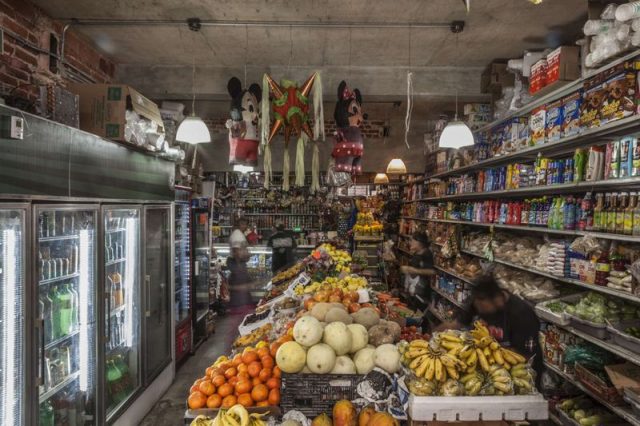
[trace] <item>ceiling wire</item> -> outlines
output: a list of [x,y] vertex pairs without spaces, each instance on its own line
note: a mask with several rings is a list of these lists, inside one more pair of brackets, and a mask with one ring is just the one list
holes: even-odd
[[245,25],[245,39],[244,60],[244,86],[246,89],[247,85],[247,72],[248,52],[248,27],[249,26]]

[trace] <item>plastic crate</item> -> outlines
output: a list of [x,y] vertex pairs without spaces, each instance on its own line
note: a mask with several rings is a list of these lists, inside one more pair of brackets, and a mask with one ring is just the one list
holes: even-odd
[[608,326],[607,329],[612,342],[635,353],[640,353],[640,339],[624,332],[625,329],[631,326],[640,327],[640,321],[636,320],[632,321],[627,321]]
[[606,324],[600,324],[591,322],[577,317],[569,314],[565,314],[571,318],[571,326],[578,330],[586,333],[601,340],[607,339],[608,333]]
[[575,375],[578,381],[597,396],[607,402],[613,405],[623,405],[624,402],[622,397],[614,386],[610,386],[597,376],[578,363],[575,363]]
[[331,413],[335,403],[341,399],[353,400],[358,397],[357,386],[366,376],[362,375],[318,374],[292,374],[282,373],[281,380],[281,401],[280,406],[283,412],[295,409],[312,418],[323,413]]

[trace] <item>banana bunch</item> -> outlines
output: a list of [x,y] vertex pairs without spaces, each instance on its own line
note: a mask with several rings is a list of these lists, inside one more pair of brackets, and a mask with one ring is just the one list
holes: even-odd
[[260,341],[264,338],[268,336],[272,329],[272,324],[268,323],[254,330],[250,333],[243,336],[240,336],[234,341],[233,346],[236,347],[240,347],[252,345]]
[[531,394],[534,390],[533,386],[534,380],[531,368],[526,364],[522,363],[513,366],[510,371],[511,376],[512,376],[516,391],[517,394]]
[[[449,378],[458,380],[460,376],[459,372],[467,370],[467,365],[455,355],[444,350],[438,344],[438,339],[431,342],[431,343],[421,339],[417,339],[412,341],[405,347],[405,351],[402,355],[403,362],[412,370],[416,377],[422,377],[430,381],[433,380],[443,383]],[[440,341],[451,341],[445,339],[460,339],[454,343],[462,343],[461,337],[450,334],[443,337],[444,333],[440,333]]]
[[245,407],[239,404],[237,404],[227,410],[221,409],[213,420],[201,414],[192,421],[191,426],[265,426],[268,424],[261,418],[267,414],[263,414],[253,413],[249,414]]
[[513,394],[513,380],[509,372],[503,367],[497,364],[492,364],[487,373],[483,390],[483,395],[509,395]]
[[435,382],[426,380],[427,379],[421,378],[411,377],[406,380],[407,387],[412,394],[419,396],[431,396],[436,394],[437,390],[437,385]]
[[460,382],[464,386],[465,390],[465,394],[468,396],[477,396],[482,388],[484,380],[483,375],[476,371],[474,371],[461,377]]
[[527,360],[523,356],[511,350],[501,347],[499,343],[491,336],[486,326],[477,320],[474,324],[474,329],[470,333],[472,337],[476,355],[477,361],[484,372],[489,372],[490,366],[494,364],[498,364],[508,370],[513,366],[519,364],[523,363]]

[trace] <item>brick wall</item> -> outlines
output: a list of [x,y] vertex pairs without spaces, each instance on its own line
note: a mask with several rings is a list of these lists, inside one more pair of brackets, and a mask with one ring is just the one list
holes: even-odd
[[58,84],[63,85],[68,81],[99,82],[111,82],[115,72],[115,63],[96,48],[92,42],[72,28],[66,32],[64,50],[65,67],[58,60],[58,70],[51,71],[49,58],[50,38],[52,34],[58,39],[58,52],[61,44],[64,24],[49,17],[39,8],[26,0],[0,0],[0,27],[4,33],[4,41],[3,50],[0,56],[0,95],[10,94],[25,98],[32,102],[37,100],[40,85]]
[[[365,120],[361,128],[364,138],[381,138],[383,134],[384,121],[370,120]],[[203,120],[209,128],[212,134],[227,134],[228,132],[225,126],[226,121],[229,117],[224,117],[220,118],[204,118]],[[325,120],[325,133],[328,137],[334,134],[336,128],[334,120]]]

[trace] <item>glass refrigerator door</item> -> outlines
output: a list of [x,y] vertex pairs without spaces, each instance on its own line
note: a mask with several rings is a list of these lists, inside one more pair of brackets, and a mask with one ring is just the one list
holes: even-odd
[[172,265],[171,252],[172,236],[171,209],[167,207],[145,207],[145,284],[145,352],[145,370],[144,377],[147,385],[171,362],[172,355],[171,351],[172,347],[171,337],[173,326],[171,319],[171,275]]
[[205,320],[210,308],[210,285],[209,278],[210,256],[209,231],[209,226],[208,213],[200,210],[193,212],[194,270],[193,276],[194,282],[194,290],[195,296],[194,300],[195,318],[195,323],[200,323]]
[[180,324],[188,318],[190,313],[190,274],[191,242],[190,219],[190,208],[188,204],[184,203],[175,203],[175,269],[175,296],[176,324]]
[[24,356],[24,317],[25,305],[24,301],[25,279],[25,210],[0,207],[0,343],[0,425],[17,426],[25,424],[24,413],[24,373],[25,369]]
[[96,318],[95,312],[96,270],[96,227],[97,209],[81,207],[38,206],[36,210],[37,253],[38,257],[36,275],[40,330],[38,354],[39,360],[39,425],[69,424],[82,425],[95,424]]
[[140,282],[140,209],[135,207],[112,206],[103,208],[104,244],[104,297],[105,309],[104,348],[105,354],[104,363],[106,408],[108,420],[125,401],[126,402],[140,385],[140,326],[139,321],[140,298],[139,294]]

